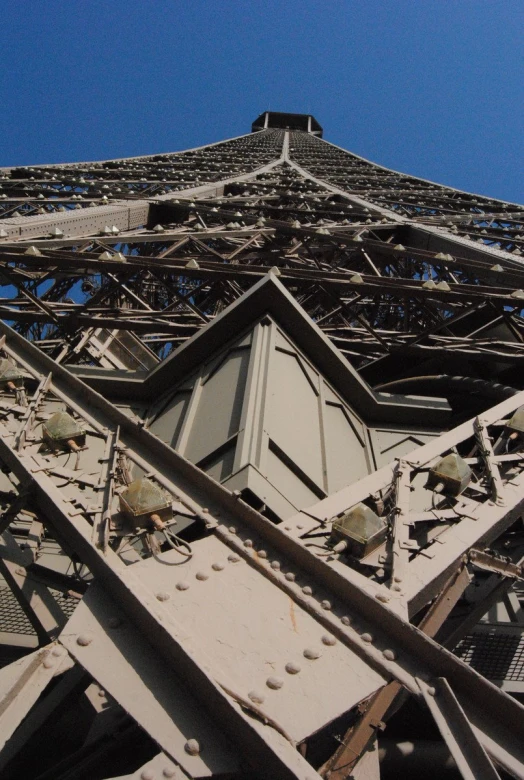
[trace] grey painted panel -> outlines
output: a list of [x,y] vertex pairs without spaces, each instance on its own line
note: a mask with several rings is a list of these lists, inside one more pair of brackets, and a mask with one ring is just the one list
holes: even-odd
[[388,429],[382,428],[371,429],[370,434],[373,448],[373,452],[377,468],[379,468],[402,456],[411,452],[417,447],[429,441],[440,434],[437,432],[423,432],[406,429],[400,430],[397,428]]
[[228,487],[231,491],[238,490],[243,491],[246,487],[256,496],[273,512],[280,518],[285,519],[296,514],[296,506],[293,504],[278,490],[253,466],[246,466],[225,480],[223,484]]
[[250,352],[249,348],[233,349],[220,365],[203,385],[191,429],[185,455],[193,462],[197,462],[226,442],[232,434],[238,432],[241,416],[243,396],[247,373]]
[[271,389],[268,415],[266,425],[270,438],[274,440],[280,449],[312,480],[320,487],[323,483],[323,468],[321,450],[321,441],[318,398],[313,389],[300,364],[298,356],[285,353],[276,349],[272,358],[270,384]]
[[151,431],[176,448],[177,441],[185,418],[191,395],[191,390],[178,391],[162,415],[155,420],[150,427]]
[[357,436],[346,415],[341,405],[335,405],[327,402],[324,406],[324,425],[326,440],[326,455],[329,493],[336,491],[347,485],[351,484],[369,473],[365,450],[361,440]]
[[290,501],[297,508],[306,507],[317,501],[318,495],[309,488],[282,460],[270,447],[267,453],[267,480]]
[[231,442],[227,448],[221,450],[217,455],[201,466],[206,473],[218,481],[222,481],[232,474],[235,454],[236,439]]

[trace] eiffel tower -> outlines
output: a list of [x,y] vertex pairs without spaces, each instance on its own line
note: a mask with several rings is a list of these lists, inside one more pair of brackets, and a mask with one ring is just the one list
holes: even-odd
[[523,528],[524,494],[524,207],[455,189],[384,168],[323,140],[323,129],[312,115],[264,112],[246,135],[190,150],[123,159],[0,169],[0,662],[0,775],[11,780],[85,780],[183,778],[356,778],[524,778]]

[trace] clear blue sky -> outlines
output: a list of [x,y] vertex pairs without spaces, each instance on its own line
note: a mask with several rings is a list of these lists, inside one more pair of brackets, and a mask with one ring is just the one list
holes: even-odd
[[97,159],[183,149],[247,132],[253,119],[265,109],[313,113],[325,129],[325,138],[386,166],[482,194],[524,203],[522,176],[524,81],[524,0],[181,0],[1,0],[0,101],[1,120],[0,165]]

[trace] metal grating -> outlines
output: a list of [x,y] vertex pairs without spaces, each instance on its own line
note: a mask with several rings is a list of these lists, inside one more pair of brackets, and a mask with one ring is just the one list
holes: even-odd
[[503,680],[517,682],[524,682],[524,635],[504,633],[499,629],[495,632],[479,632],[468,635],[462,640],[454,651],[457,656],[486,678],[493,680]]
[[30,635],[36,634],[32,626],[21,607],[9,588],[0,588],[0,632]]
[[[35,631],[19,603],[9,588],[5,587],[0,589],[0,632],[27,635],[34,635]],[[70,618],[79,602],[77,599],[69,598],[58,591],[50,590],[51,593],[64,613]]]

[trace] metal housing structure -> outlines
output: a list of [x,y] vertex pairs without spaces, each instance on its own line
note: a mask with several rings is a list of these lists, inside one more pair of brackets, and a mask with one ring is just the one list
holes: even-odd
[[524,658],[522,596],[524,481],[524,329],[524,207],[457,190],[386,169],[322,140],[323,129],[312,115],[263,112],[247,135],[187,151],[116,160],[0,169],[0,608],[0,776],[15,780],[84,780],[186,778],[333,778],[524,778]]

